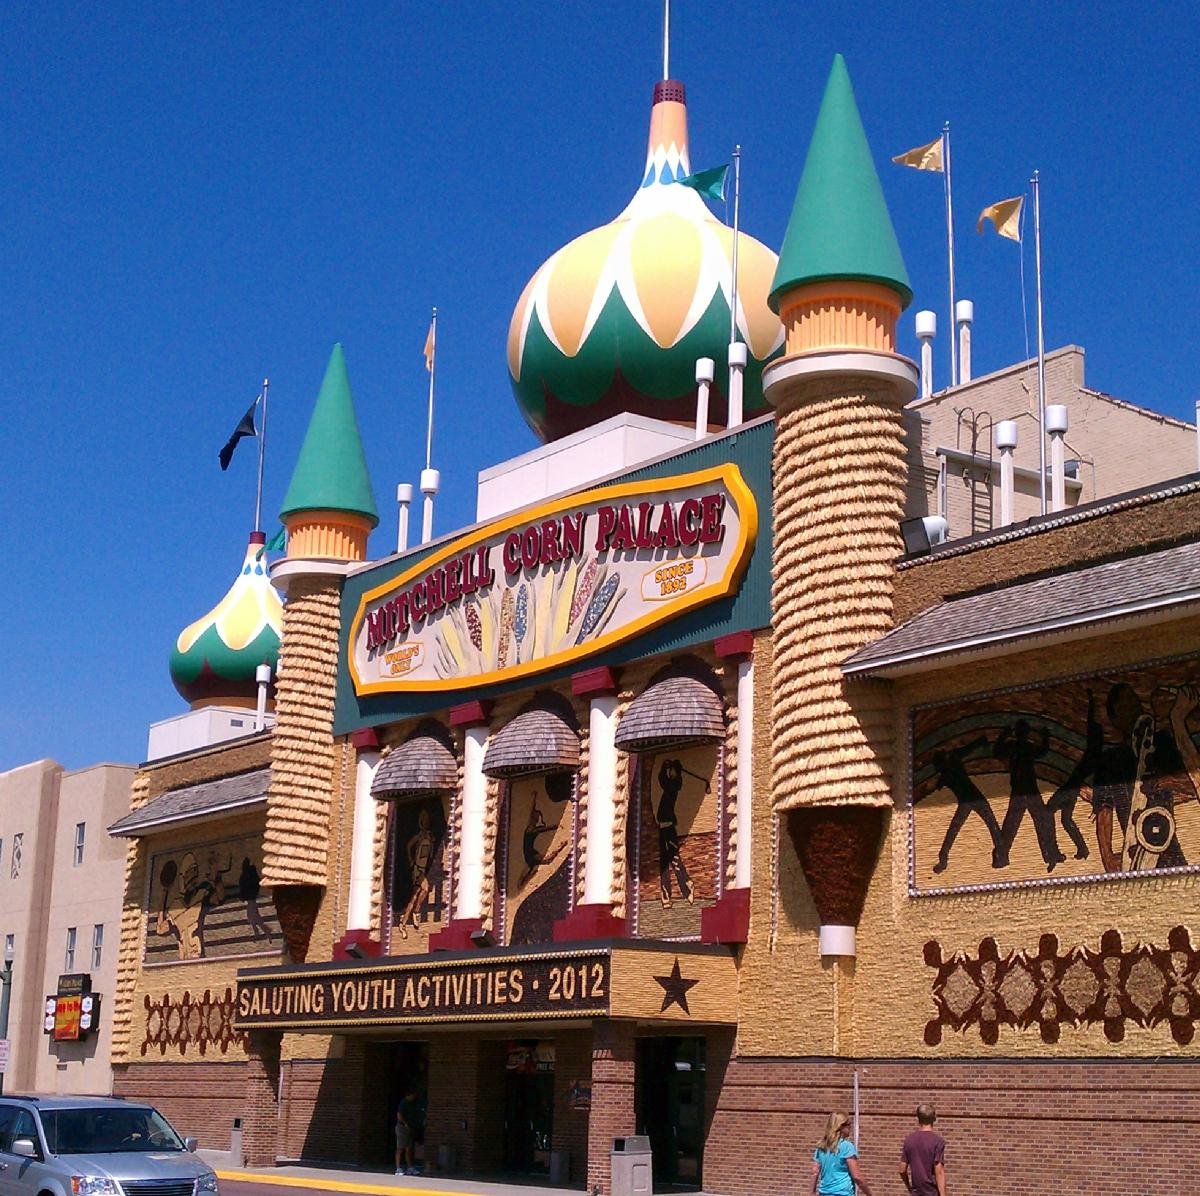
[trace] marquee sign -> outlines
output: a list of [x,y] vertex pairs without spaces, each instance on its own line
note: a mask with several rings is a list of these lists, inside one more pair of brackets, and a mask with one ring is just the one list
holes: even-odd
[[564,497],[482,527],[448,544],[411,569],[364,594],[351,624],[349,668],[356,694],[448,690],[518,678],[554,668],[612,646],[734,592],[748,560],[757,530],[757,505],[737,466],[727,464],[685,475],[600,488]]
[[640,942],[619,942],[569,948],[504,950],[448,958],[441,955],[376,960],[362,963],[242,969],[239,973],[234,1025],[237,1030],[260,1029],[323,1032],[376,1027],[480,1023],[521,1023],[604,1017],[730,1025],[736,1018],[737,968],[729,948],[674,943],[669,951]]

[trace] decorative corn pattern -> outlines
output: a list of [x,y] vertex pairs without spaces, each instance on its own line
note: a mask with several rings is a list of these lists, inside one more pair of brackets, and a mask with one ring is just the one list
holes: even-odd
[[277,726],[273,738],[262,878],[265,885],[326,884],[331,791],[335,764],[332,730],[340,620],[338,582],[320,579],[296,583],[284,608],[284,640],[276,692]]
[[773,464],[775,556],[773,577],[774,689],[772,706],[775,741],[772,783],[777,811],[803,806],[851,804],[890,805],[890,699],[887,691],[868,682],[847,683],[839,667],[846,656],[891,628],[894,561],[901,551],[899,527],[905,478],[901,413],[894,393],[887,384],[851,379],[844,395],[830,395],[829,381],[815,381],[777,416]]
[[[124,892],[121,918],[115,991],[113,995],[111,1057],[114,1064],[132,1062],[132,1027],[134,1007],[134,994],[143,948],[145,913],[143,902],[146,884],[147,845],[137,838],[127,843]],[[135,775],[131,796],[131,809],[136,810],[150,798],[150,778],[145,772]]]

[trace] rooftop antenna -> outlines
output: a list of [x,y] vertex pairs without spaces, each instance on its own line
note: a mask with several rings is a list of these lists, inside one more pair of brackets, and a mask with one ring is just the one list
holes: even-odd
[[261,513],[266,439],[269,380],[264,377],[261,394],[261,425],[258,437],[258,454],[254,528],[255,532],[262,531]]
[[664,0],[663,37],[663,62],[662,75],[664,82],[670,78],[669,69],[670,11],[670,0]]

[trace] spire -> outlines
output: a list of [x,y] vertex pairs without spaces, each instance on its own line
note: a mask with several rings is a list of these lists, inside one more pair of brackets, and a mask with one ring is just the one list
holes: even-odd
[[338,342],[333,349],[300,453],[281,509],[281,519],[303,511],[316,510],[342,512],[363,516],[373,528],[379,521],[354,408],[342,346]]
[[898,294],[906,307],[912,297],[911,288],[842,55],[835,55],[796,196],[772,286],[769,304],[778,313],[782,293],[799,285],[830,280],[853,280],[882,284]]

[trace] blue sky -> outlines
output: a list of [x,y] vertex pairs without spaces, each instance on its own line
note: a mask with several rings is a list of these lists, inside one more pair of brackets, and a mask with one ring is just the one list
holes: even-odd
[[[640,179],[651,88],[661,69],[661,7],[657,0],[448,4],[10,4],[0,12],[5,59],[0,185],[0,391],[6,442],[0,481],[0,544],[7,567],[0,655],[0,770],[46,754],[70,766],[143,757],[147,723],[183,710],[166,671],[173,636],[217,600],[232,579],[252,520],[254,451],[245,443],[224,475],[215,455],[266,374],[273,380],[265,511],[277,512],[332,343],[343,341],[383,522],[372,545],[381,554],[395,537],[394,483],[415,480],[422,463],[425,380],[421,352],[431,305],[439,306],[439,402],[433,463],[444,471],[437,532],[471,520],[477,470],[534,446],[511,397],[503,351],[509,315],[527,277],[556,247],[617,214]],[[717,164],[743,143],[743,227],[778,249],[832,54],[845,53],[917,297],[945,322],[945,252],[939,176],[893,167],[886,160],[953,123],[960,295],[976,300],[975,372],[996,368],[1023,355],[1016,245],[973,232],[980,207],[1023,190],[1032,167],[1042,170],[1048,346],[1084,344],[1089,385],[1187,419],[1199,394],[1200,341],[1191,322],[1200,246],[1198,10],[1194,4],[860,4],[675,0],[671,73],[688,85],[693,166]],[[910,311],[902,348],[914,349]]]

